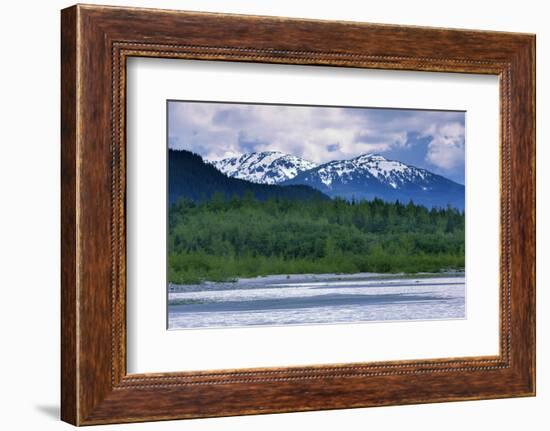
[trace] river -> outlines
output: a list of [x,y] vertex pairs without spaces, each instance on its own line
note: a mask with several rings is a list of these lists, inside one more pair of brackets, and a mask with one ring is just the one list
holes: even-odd
[[168,295],[168,329],[237,327],[263,325],[277,326],[292,325],[349,323],[380,321],[458,319],[465,317],[465,273],[419,274],[414,276],[371,274],[282,275],[252,278],[220,283],[209,282],[195,285],[170,285]]

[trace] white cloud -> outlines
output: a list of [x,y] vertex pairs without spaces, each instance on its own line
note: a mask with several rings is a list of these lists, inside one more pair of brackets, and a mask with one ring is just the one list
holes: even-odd
[[444,124],[440,126],[433,126],[426,130],[424,134],[433,138],[428,145],[428,150],[426,156],[426,160],[432,164],[442,169],[451,170],[464,164],[464,143],[465,145],[464,134],[465,130],[463,125],[457,122],[453,122]]
[[[391,157],[394,151],[416,151],[409,140],[409,134],[431,139],[427,152],[418,155],[420,159],[442,170],[456,168],[464,160],[464,140],[463,113],[458,112],[382,109],[366,109],[319,107],[188,102],[169,102],[169,140],[171,148],[187,149],[198,153],[207,159],[215,160],[248,152],[274,150],[285,152],[319,163],[337,159],[348,159],[364,153],[377,152]],[[423,145],[422,152],[427,150]]]

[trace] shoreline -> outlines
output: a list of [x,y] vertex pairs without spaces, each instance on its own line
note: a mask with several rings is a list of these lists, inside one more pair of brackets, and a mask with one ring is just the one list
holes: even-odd
[[412,273],[396,273],[392,274],[384,273],[371,273],[335,274],[331,273],[321,274],[279,274],[246,278],[236,278],[230,281],[222,281],[218,282],[212,281],[204,281],[200,283],[179,284],[168,282],[167,288],[169,292],[176,292],[191,286],[232,286],[238,284],[242,286],[258,284],[258,282],[274,284],[280,283],[282,284],[290,282],[295,283],[301,283],[331,281],[357,281],[368,280],[372,281],[379,280],[426,278],[465,277],[465,271],[446,271],[432,273],[426,272]]

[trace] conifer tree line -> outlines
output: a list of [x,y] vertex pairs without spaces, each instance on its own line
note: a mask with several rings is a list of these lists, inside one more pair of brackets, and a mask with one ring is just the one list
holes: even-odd
[[465,243],[465,215],[455,208],[431,209],[416,204],[389,203],[376,199],[369,201],[313,199],[300,200],[274,197],[266,200],[257,200],[252,192],[230,198],[221,193],[214,193],[210,199],[198,202],[183,197],[170,206],[168,224],[168,282],[179,284],[198,283],[204,281],[225,281],[237,278],[276,274],[337,273],[375,272],[380,273],[409,273],[464,269]]

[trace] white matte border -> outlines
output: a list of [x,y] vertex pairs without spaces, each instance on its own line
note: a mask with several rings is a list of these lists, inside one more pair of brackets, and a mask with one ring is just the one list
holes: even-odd
[[[128,373],[160,372],[341,363],[451,357],[497,355],[499,351],[499,134],[499,85],[498,76],[417,72],[367,70],[363,69],[144,58],[129,58],[127,65],[127,338]],[[383,322],[350,324],[212,329],[167,331],[166,323],[166,104],[167,99],[202,100],[456,110],[466,110],[466,302],[467,318],[460,320]]]

